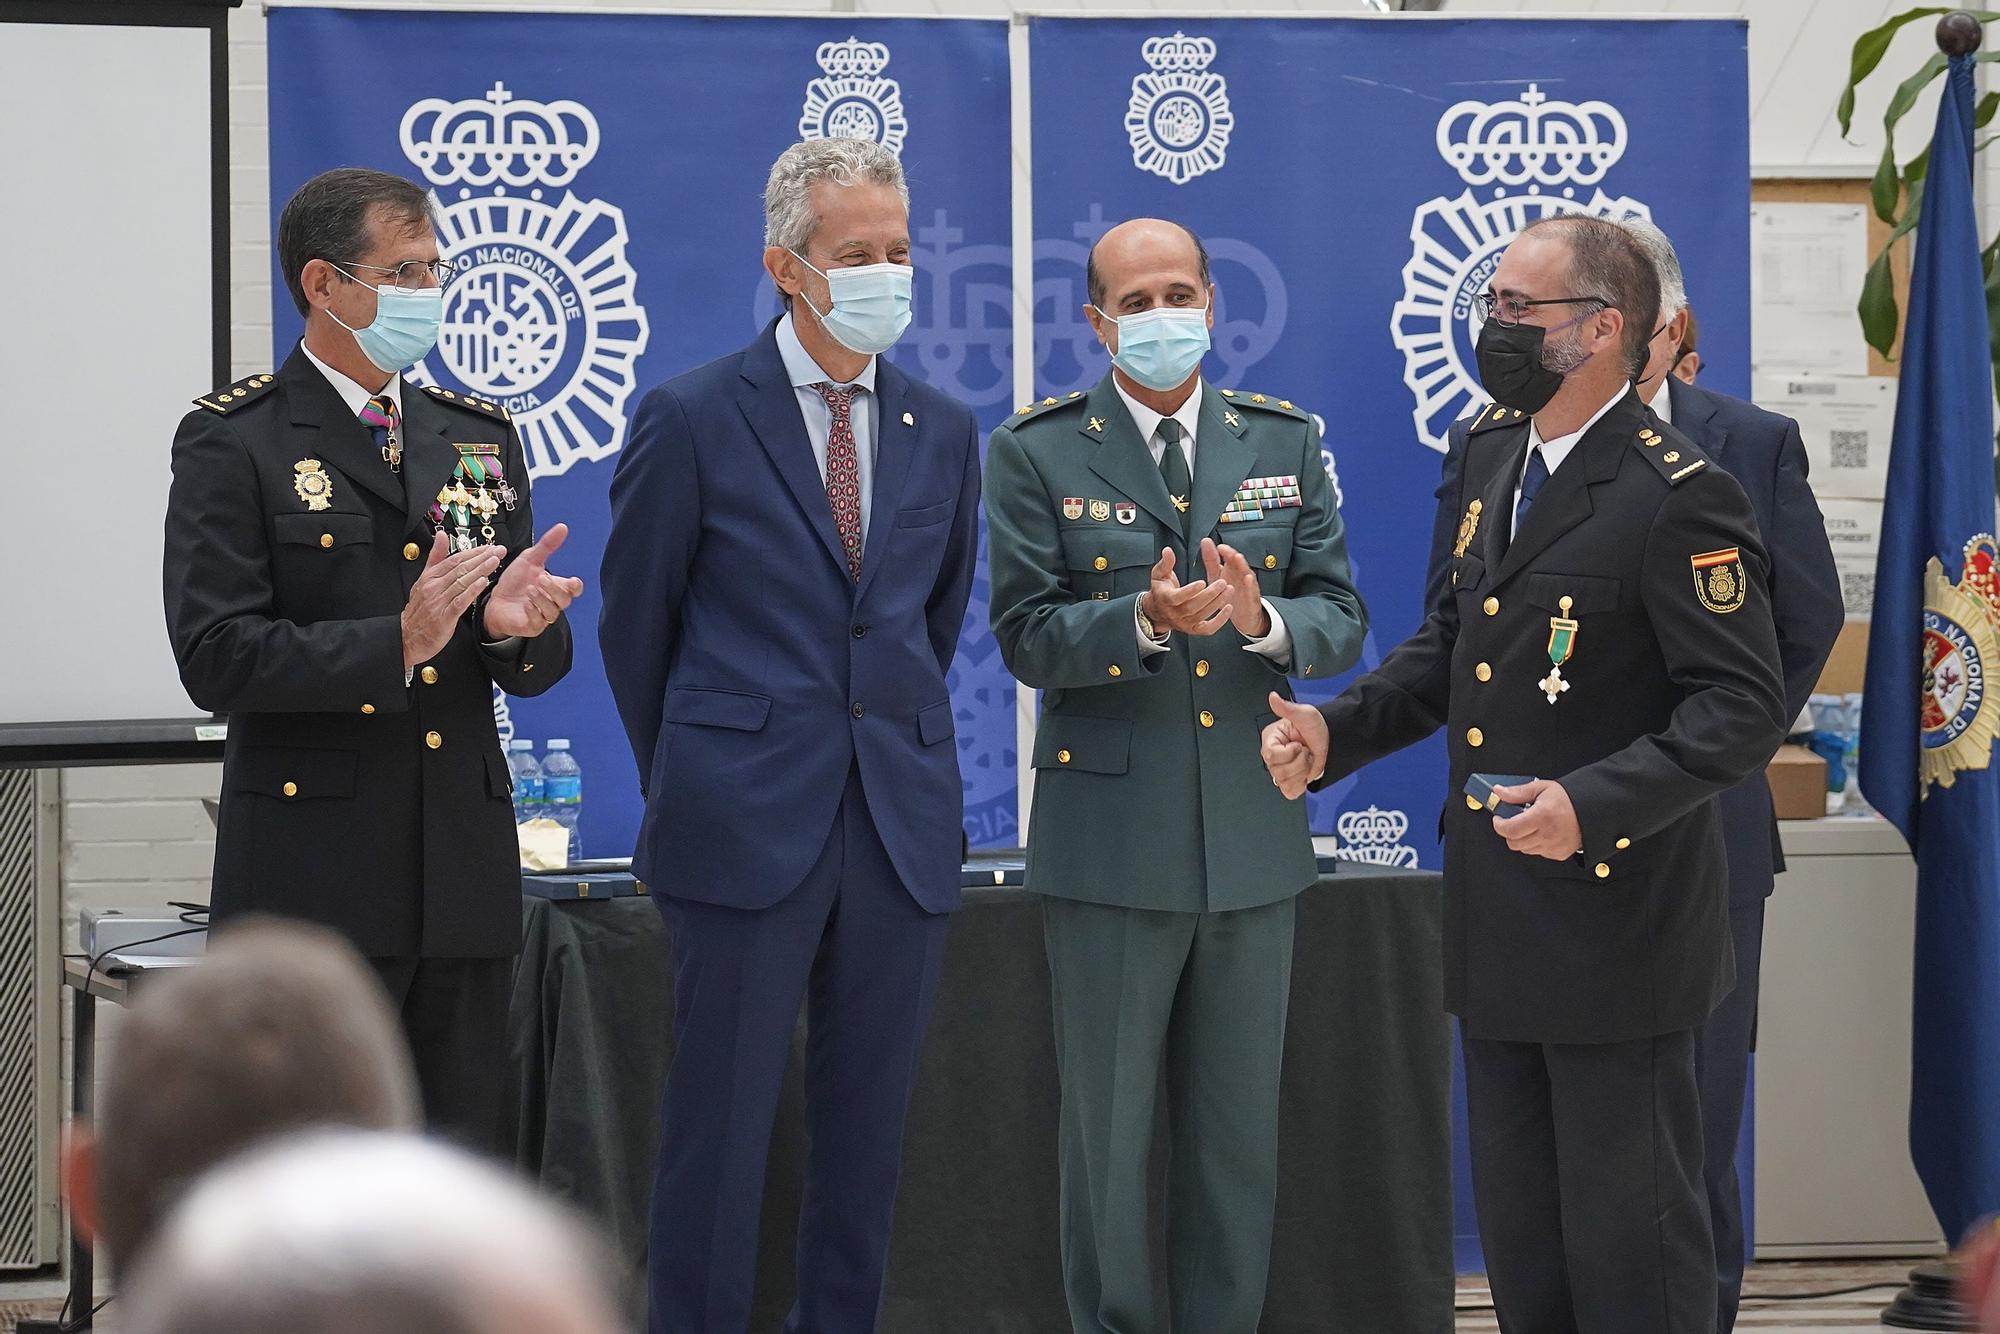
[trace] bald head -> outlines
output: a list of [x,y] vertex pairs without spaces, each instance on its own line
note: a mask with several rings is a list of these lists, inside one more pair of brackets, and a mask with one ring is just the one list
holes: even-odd
[[1087,286],[1090,303],[1100,312],[1113,317],[1159,306],[1180,305],[1199,307],[1207,303],[1210,282],[1209,257],[1197,234],[1183,225],[1163,219],[1141,218],[1124,222],[1107,231],[1090,250],[1087,265]]

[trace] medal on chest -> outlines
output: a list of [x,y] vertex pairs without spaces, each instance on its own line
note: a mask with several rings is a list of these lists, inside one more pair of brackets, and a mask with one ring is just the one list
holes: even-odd
[[1566,595],[1559,600],[1561,615],[1551,617],[1547,652],[1552,665],[1549,674],[1538,684],[1552,705],[1571,688],[1571,683],[1562,676],[1561,668],[1569,659],[1573,652],[1579,628],[1579,622],[1567,616],[1572,606],[1572,598]]
[[460,457],[450,477],[439,491],[429,514],[434,527],[447,533],[452,552],[462,552],[495,542],[496,534],[492,519],[503,509],[511,512],[518,505],[518,494],[502,473],[499,444],[483,442],[453,444]]

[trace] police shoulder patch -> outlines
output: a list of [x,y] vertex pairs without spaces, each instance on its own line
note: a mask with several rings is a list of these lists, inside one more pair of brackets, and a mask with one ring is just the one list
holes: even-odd
[[1689,556],[1698,601],[1705,609],[1717,614],[1728,614],[1740,608],[1746,599],[1747,589],[1739,548],[1734,547]]
[[1668,426],[1664,432],[1649,423],[1641,427],[1633,439],[1633,446],[1662,476],[1670,485],[1677,485],[1706,469],[1710,462],[1697,446]]
[[443,388],[433,385],[425,385],[422,390],[435,400],[489,417],[505,421],[511,420],[508,410],[499,404],[471,394]]
[[268,373],[261,373],[238,381],[230,385],[193,400],[195,404],[220,415],[226,415],[270,391],[275,386],[275,375]]
[[1468,436],[1504,427],[1520,426],[1529,420],[1529,414],[1494,403],[1487,405],[1467,421],[1466,432]]

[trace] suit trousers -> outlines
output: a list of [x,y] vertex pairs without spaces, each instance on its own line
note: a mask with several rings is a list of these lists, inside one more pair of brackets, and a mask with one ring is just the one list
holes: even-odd
[[948,916],[923,911],[904,886],[875,830],[857,770],[851,770],[826,843],[803,882],[771,907],[749,911],[660,895],[674,953],[675,1055],[667,1077],[649,1236],[650,1334],[743,1334],[752,1311],[765,1167],[783,1076],[803,1001],[806,1013],[804,1089],[810,1146],[798,1230],[796,1299],[785,1327],[792,1334],[867,1334],[875,1328],[882,1294],[906,1112],[939,968]]
[[507,1025],[516,959],[512,956],[484,958],[377,957],[369,960],[387,991],[411,1049],[429,1130],[478,1153],[512,1162],[515,1148],[510,1138]]
[[1753,1049],[1757,1018],[1765,901],[1733,907],[1730,917],[1736,964],[1736,986],[1696,1034],[1695,1059],[1702,1114],[1706,1162],[1705,1173],[1717,1262],[1716,1334],[1732,1334],[1740,1302],[1746,1252],[1743,1203],[1736,1156],[1745,1108],[1750,1055]]
[[1702,1126],[1694,1072],[1694,1033],[1685,1030],[1632,1041],[1602,1044],[1544,1044],[1468,1038],[1463,1042],[1476,1210],[1498,1321],[1503,1334],[1711,1334],[1715,1307],[1715,1260],[1702,1173]]
[[[1075,1334],[1256,1334],[1268,1280],[1276,1192],[1279,1088],[1296,916],[1294,899],[1226,912],[1192,913],[1123,908],[1050,897],[1043,900],[1060,1082],[1060,1241],[1067,1298]],[[1165,1209],[1167,1325],[1157,1307],[1148,1225],[1149,1169],[1163,1065],[1170,1161]]]

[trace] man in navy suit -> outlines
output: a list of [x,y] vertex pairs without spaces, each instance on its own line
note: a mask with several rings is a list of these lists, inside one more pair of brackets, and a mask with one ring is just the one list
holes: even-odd
[[[1660,279],[1662,321],[1649,343],[1649,360],[1637,387],[1655,414],[1685,435],[1738,481],[1751,503],[1770,558],[1770,604],[1776,625],[1787,708],[1793,718],[1804,708],[1843,622],[1842,598],[1824,522],[1808,482],[1808,461],[1796,422],[1735,398],[1696,387],[1671,375],[1690,316],[1682,271],[1669,239],[1649,222],[1634,220],[1624,224],[1651,257]],[[1696,1034],[1697,1077],[1702,1106],[1706,1186],[1717,1254],[1719,1334],[1734,1330],[1746,1254],[1736,1157],[1756,1018],[1765,902],[1784,863],[1769,789],[1761,772],[1722,794],[1720,803],[1730,887],[1730,920],[1737,984]],[[1447,593],[1459,512],[1455,506],[1467,421],[1450,428],[1430,551],[1426,606]]]
[[880,1303],[905,1114],[950,912],[958,906],[963,801],[946,676],[967,604],[976,554],[980,455],[971,411],[880,358],[910,320],[908,196],[898,159],[874,142],[834,139],[797,143],[778,158],[767,181],[765,266],[789,308],[747,348],[663,384],[644,398],[613,482],[600,631],[604,663],[648,796],[633,867],[667,917],[675,959],[675,1058],[667,1080],[650,1237],[651,1334],[743,1332],[750,1317],[766,1156],[787,1052],[802,1001],[808,1010],[805,1087],[811,1143],[797,1249],[798,1292],[786,1330],[833,1334],[873,1330]]

